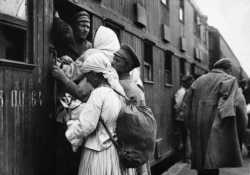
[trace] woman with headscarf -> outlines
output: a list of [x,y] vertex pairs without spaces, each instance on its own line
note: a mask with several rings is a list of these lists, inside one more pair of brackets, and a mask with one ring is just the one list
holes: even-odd
[[112,69],[109,59],[102,53],[93,53],[83,62],[82,69],[88,83],[90,83],[94,88],[80,115],[78,119],[67,121],[68,129],[65,135],[70,142],[74,144],[79,138],[85,138],[86,140],[82,154],[79,170],[79,175],[104,175],[108,174],[123,175],[130,175],[135,174],[134,169],[126,169],[120,164],[117,151],[105,129],[100,122],[100,118],[102,119],[113,136],[116,137],[116,121],[120,110],[124,105],[123,101],[113,89],[119,91],[120,89],[118,81],[112,77]]
[[[89,94],[93,87],[88,83],[87,84],[86,79],[84,76],[83,69],[83,63],[88,56],[94,53],[103,53],[109,60],[111,64],[114,54],[120,47],[119,41],[115,33],[109,28],[102,26],[100,26],[96,32],[93,44],[94,48],[86,50],[79,58],[77,58],[74,62],[70,57],[66,56],[58,58],[57,66],[59,67],[54,67],[51,74],[65,86],[66,92],[64,96],[60,97],[60,101],[64,107],[68,110],[72,111],[72,109],[76,109],[77,106],[79,112],[82,107],[82,102],[86,102],[89,96]],[[112,69],[112,76],[116,79],[118,79],[118,75],[114,69]],[[66,76],[66,78],[61,78],[59,73],[56,72],[63,72]]]
[[93,48],[89,49],[86,51],[79,57],[74,61],[71,57],[66,56],[59,58],[58,59],[58,65],[62,68],[65,73],[71,80],[76,81],[82,78],[82,65],[87,56],[88,56],[94,53],[103,53],[110,61],[111,62],[113,61],[114,53],[115,52],[120,49],[120,44],[118,39],[114,31],[109,28],[102,26],[100,26],[97,30],[94,39],[93,44]]
[[[109,28],[102,26],[100,26],[97,31],[93,42],[93,48],[89,49],[86,51],[78,58],[74,61],[69,57],[65,56],[59,59],[58,66],[62,68],[62,69],[69,79],[75,82],[78,82],[79,87],[83,89],[85,89],[84,93],[86,93],[86,79],[82,77],[84,76],[83,75],[82,71],[83,69],[82,65],[85,59],[90,55],[94,53],[102,53],[108,58],[111,63],[113,62],[114,53],[120,49],[120,44],[118,39],[117,36],[114,31]],[[140,78],[140,72],[139,68],[134,68],[136,69],[131,70],[130,74],[131,78],[139,87],[143,89],[143,84]],[[79,94],[80,90],[78,87],[78,93],[75,93],[73,88],[72,90],[72,83],[66,85],[70,91],[71,94],[75,97],[79,99],[83,99],[86,97],[81,94],[80,93]],[[118,79],[118,75],[114,69],[113,71],[113,75]],[[88,90],[90,88],[88,87],[87,87]]]

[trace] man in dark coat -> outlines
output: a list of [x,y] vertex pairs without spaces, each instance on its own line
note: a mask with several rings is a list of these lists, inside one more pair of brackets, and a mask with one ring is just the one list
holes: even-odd
[[[214,175],[219,175],[219,168],[226,167],[241,167],[243,162],[238,138],[238,134],[245,130],[247,122],[246,107],[242,94],[237,92],[239,90],[236,78],[230,75],[232,64],[229,58],[223,58],[215,63],[211,72],[200,77],[194,82],[188,91],[184,101],[184,116],[190,130],[192,150],[192,161],[191,168],[197,170],[199,175],[203,175],[207,174]],[[236,102],[240,100],[240,103]],[[235,116],[237,112],[238,116]]]

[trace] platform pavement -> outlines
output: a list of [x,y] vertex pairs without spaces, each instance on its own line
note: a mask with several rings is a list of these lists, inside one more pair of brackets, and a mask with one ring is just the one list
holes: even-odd
[[[220,171],[220,175],[250,175],[250,157],[248,157],[246,148],[244,147],[243,146],[243,151],[242,155],[243,155],[244,166],[239,168],[221,168]],[[197,171],[193,170],[190,169],[190,164],[179,161],[171,167],[166,171],[160,175],[197,175]]]

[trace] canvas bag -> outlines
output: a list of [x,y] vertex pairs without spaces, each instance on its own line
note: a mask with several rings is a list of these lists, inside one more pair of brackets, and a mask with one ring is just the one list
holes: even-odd
[[139,106],[134,103],[134,99],[127,100],[129,99],[118,92],[114,90],[115,92],[124,97],[126,103],[126,107],[122,108],[118,116],[117,123],[117,127],[116,129],[118,141],[115,141],[102,119],[100,120],[110,137],[117,149],[121,163],[128,168],[136,168],[146,163],[154,152],[155,144],[156,137],[157,125],[156,121],[151,110],[148,106]]

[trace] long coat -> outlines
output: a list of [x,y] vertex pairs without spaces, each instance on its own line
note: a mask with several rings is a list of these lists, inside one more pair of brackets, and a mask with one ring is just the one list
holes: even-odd
[[[242,159],[238,137],[238,132],[237,128],[245,129],[246,125],[246,106],[242,94],[237,93],[238,89],[237,80],[231,76],[218,69],[214,69],[209,73],[202,76],[196,80],[188,91],[184,101],[184,110],[185,120],[190,130],[192,150],[192,164],[191,168],[199,170],[206,169],[215,169],[223,167],[238,167],[242,166]],[[236,110],[239,115],[236,117]],[[243,105],[241,107],[237,104]]]

